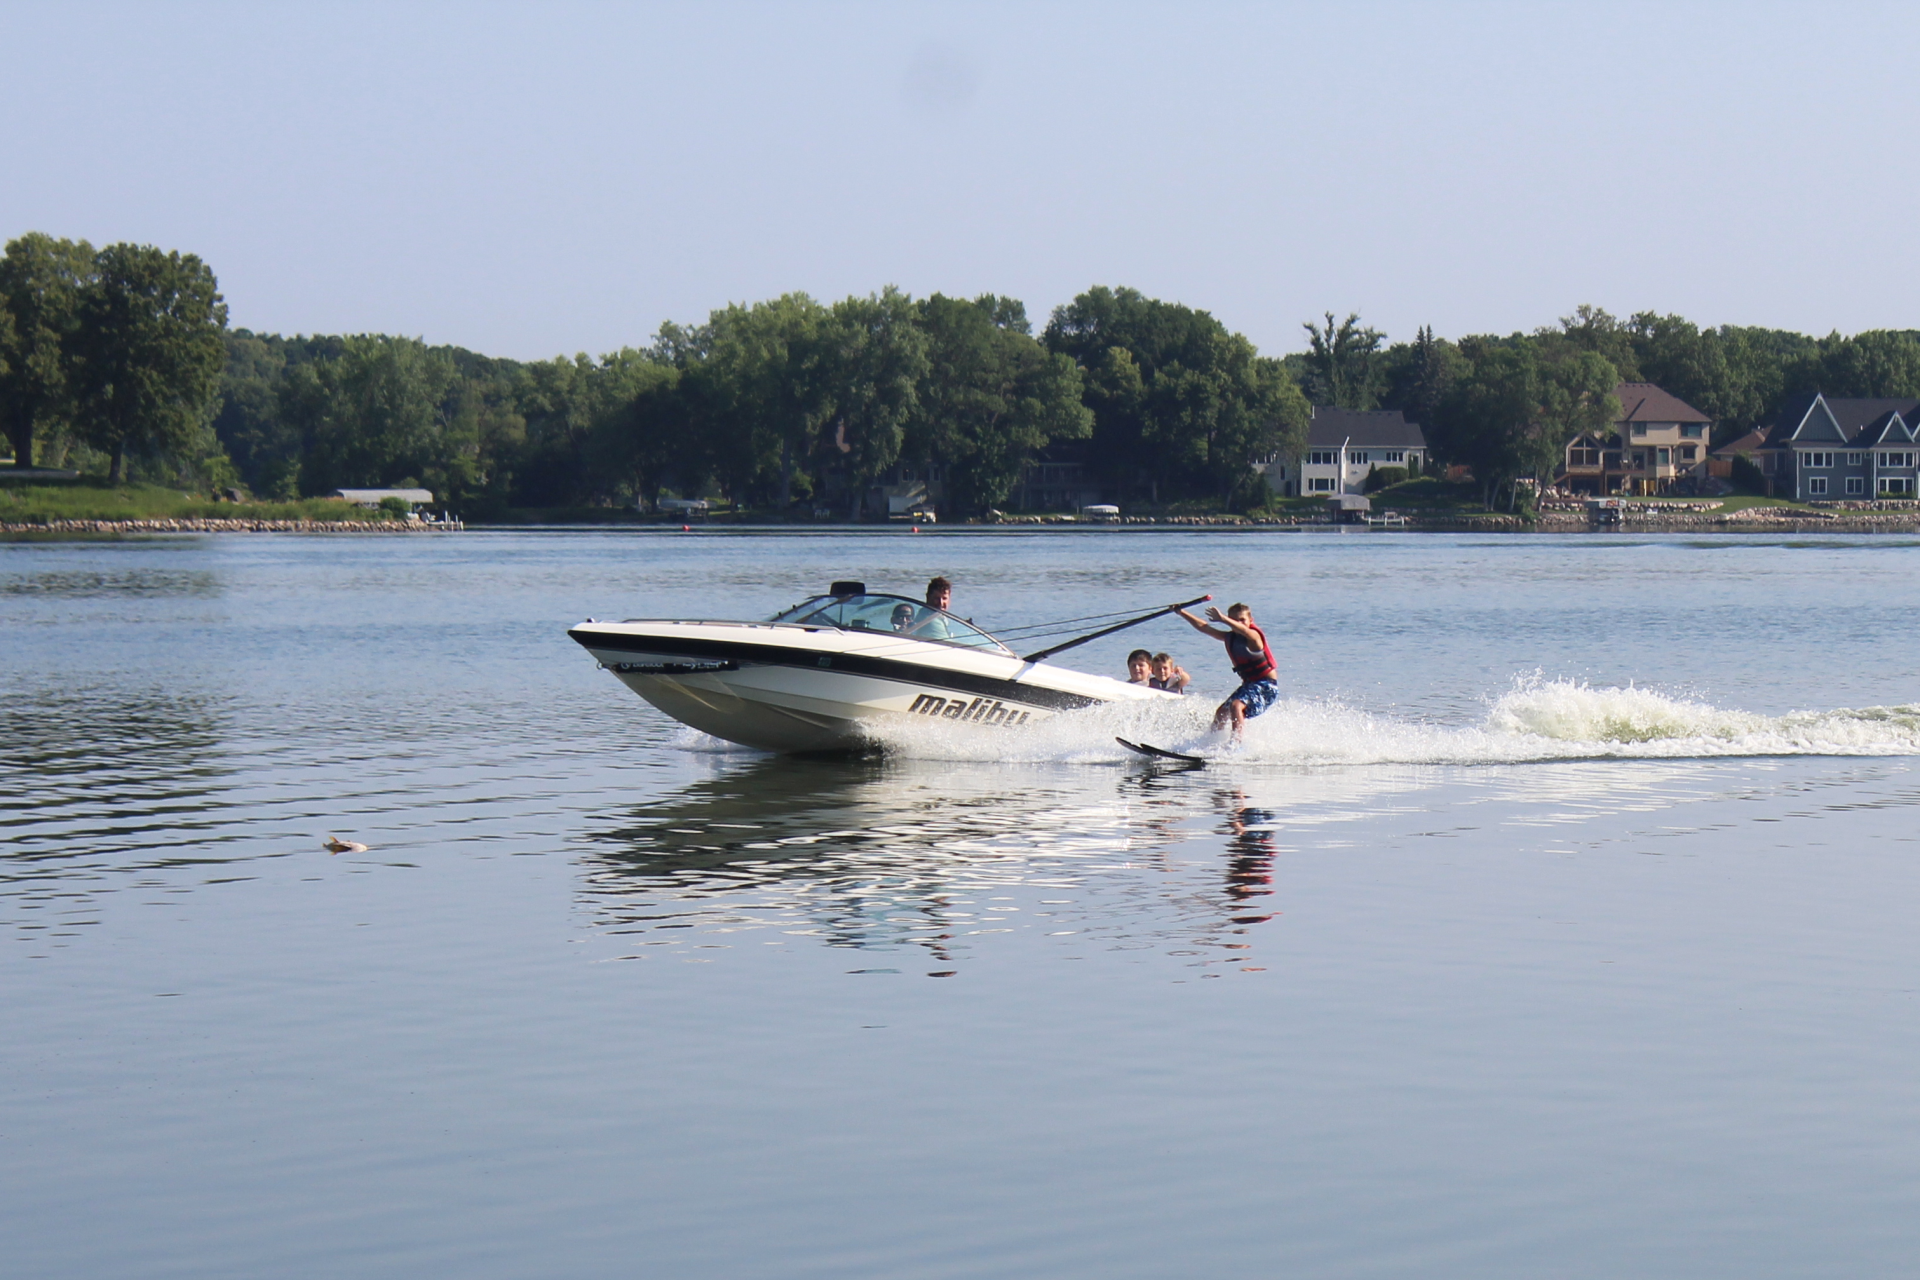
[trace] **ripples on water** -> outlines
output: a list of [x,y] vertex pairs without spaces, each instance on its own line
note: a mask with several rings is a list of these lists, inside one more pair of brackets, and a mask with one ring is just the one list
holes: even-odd
[[[1910,1245],[1916,1100],[1903,1072],[1916,1034],[1908,905],[1920,735],[1912,546],[1448,539],[662,538],[585,534],[408,540],[234,538],[0,546],[0,965],[12,965],[0,1133],[32,1158],[1,1169],[36,1267],[91,1243],[77,1274],[597,1274],[643,1257],[662,1274],[1261,1274],[1284,1234],[1304,1274],[1622,1274],[1674,1268],[1710,1221],[1745,1274],[1843,1255],[1866,1275]],[[575,651],[563,628],[589,613],[760,617],[842,575],[907,590],[943,571],[990,627],[1180,596],[1202,565],[1282,636],[1290,695],[1231,752],[1203,733],[1213,698],[1059,718],[1022,737],[908,725],[871,758],[788,761],[724,747],[665,722]],[[1115,733],[1209,752],[1204,770],[1144,765],[1112,744]],[[1172,628],[1147,635],[1221,692],[1216,656]],[[1087,670],[1118,670],[1132,635],[1075,651]],[[104,1202],[124,1230],[87,1229]],[[330,856],[330,833],[371,847]]]

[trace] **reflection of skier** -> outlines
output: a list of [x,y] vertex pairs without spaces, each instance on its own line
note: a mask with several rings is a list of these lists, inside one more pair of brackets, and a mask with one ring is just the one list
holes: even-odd
[[[1244,793],[1238,791],[1221,797],[1228,805],[1229,859],[1225,880],[1227,897],[1236,904],[1248,904],[1251,899],[1272,894],[1273,864],[1277,852],[1273,830],[1275,815],[1270,811],[1250,806]],[[1259,923],[1271,918],[1271,914],[1256,916],[1236,916],[1233,923],[1244,924]]]

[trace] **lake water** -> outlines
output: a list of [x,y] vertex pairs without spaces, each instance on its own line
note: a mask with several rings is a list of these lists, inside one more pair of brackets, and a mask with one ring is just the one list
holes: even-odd
[[[1920,544],[1912,540],[886,530],[869,533],[480,532],[438,537],[250,536],[0,545],[0,1243],[6,1275],[77,1277],[475,1277],[1860,1276],[1910,1273],[1920,1255],[1920,789]],[[583,616],[766,616],[843,576],[913,593],[936,571],[956,579],[956,611],[991,629],[1213,593],[1251,602],[1275,642],[1289,699],[1252,726],[1245,752],[1192,772],[1143,769],[1110,742],[1116,723],[1166,743],[1194,740],[1212,703],[1198,697],[1145,723],[1084,715],[1016,740],[989,731],[904,737],[881,759],[796,761],[727,748],[683,731],[619,686],[563,634]],[[1218,650],[1165,620],[1062,657],[1110,673],[1134,644],[1171,649],[1216,697],[1228,686]],[[371,847],[331,856],[332,833]]]

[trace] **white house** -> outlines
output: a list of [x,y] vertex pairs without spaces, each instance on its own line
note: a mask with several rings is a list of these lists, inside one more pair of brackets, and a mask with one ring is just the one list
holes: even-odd
[[1400,410],[1357,411],[1315,406],[1310,420],[1305,453],[1297,458],[1276,457],[1263,467],[1269,485],[1281,496],[1311,496],[1361,492],[1371,470],[1387,467],[1420,468],[1427,458],[1427,447],[1420,424],[1407,422]]

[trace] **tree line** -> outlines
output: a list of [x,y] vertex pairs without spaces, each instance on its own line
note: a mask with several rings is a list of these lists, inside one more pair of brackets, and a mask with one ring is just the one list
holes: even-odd
[[859,519],[873,485],[901,471],[940,478],[947,511],[964,516],[1011,504],[1031,459],[1078,460],[1121,503],[1258,505],[1268,498],[1257,464],[1303,450],[1310,405],[1399,409],[1426,429],[1433,458],[1466,465],[1492,496],[1522,477],[1550,475],[1572,435],[1613,422],[1618,380],[1653,381],[1716,419],[1716,443],[1768,418],[1788,397],[1817,387],[1833,395],[1920,395],[1920,333],[1887,330],[1824,338],[1639,313],[1623,321],[1589,306],[1531,333],[1390,341],[1355,315],[1305,324],[1305,350],[1269,358],[1206,312],[1123,288],[1095,287],[1055,310],[1038,334],[1015,298],[913,298],[892,288],[825,304],[800,293],[718,309],[696,324],[665,323],[647,344],[603,355],[520,362],[392,335],[282,336],[229,328],[213,272],[197,257],[126,244],[102,249],[32,233],[8,244],[0,263],[0,412],[14,459],[286,498],[352,487],[421,484],[465,509],[655,504],[663,494],[716,494],[761,511],[822,509]]
[[1411,342],[1391,343],[1355,316],[1308,325],[1308,348],[1286,360],[1314,403],[1355,409],[1396,408],[1423,425],[1434,457],[1469,467],[1489,495],[1519,479],[1552,476],[1572,438],[1583,432],[1609,430],[1621,410],[1612,392],[1621,380],[1656,383],[1714,420],[1713,445],[1722,445],[1769,421],[1795,398],[1816,390],[1835,397],[1920,397],[1920,330],[1878,330],[1817,338],[1786,330],[1737,326],[1701,327],[1680,316],[1642,312],[1623,320],[1587,305],[1572,314],[1533,332],[1440,339],[1423,327]]
[[740,505],[774,511],[818,508],[860,519],[872,486],[900,470],[940,477],[947,509],[970,515],[1010,503],[1029,460],[1055,449],[1080,449],[1110,484],[1156,495],[1246,498],[1259,481],[1257,463],[1303,440],[1307,403],[1284,368],[1205,313],[1124,290],[1091,289],[1035,335],[1021,302],[1000,296],[912,298],[892,288],[827,304],[800,293],[714,311],[701,324],[664,324],[648,345],[600,356],[519,363],[388,336],[285,338],[239,331],[227,336],[228,364],[214,429],[255,491],[281,495],[412,478],[465,504],[537,507],[656,503],[663,493],[718,493]]
[[129,455],[172,455],[225,478],[221,448],[210,428],[210,409],[219,391],[225,355],[221,338],[228,316],[211,270],[197,257],[140,245],[114,244],[96,251],[88,244],[32,233],[9,243],[0,259],[0,418],[17,464],[31,466],[41,432],[62,455],[75,442],[105,457],[112,481],[123,479]]

